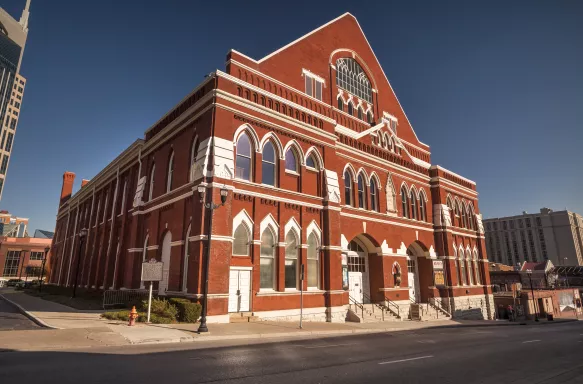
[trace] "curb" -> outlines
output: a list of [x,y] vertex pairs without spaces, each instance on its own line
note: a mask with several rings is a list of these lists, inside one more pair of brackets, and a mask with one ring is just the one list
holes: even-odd
[[22,314],[41,327],[51,329],[63,329],[61,328],[55,327],[48,324],[24,309],[23,307],[13,301],[8,299],[4,295],[0,294],[0,298],[8,303],[18,309],[18,311]]

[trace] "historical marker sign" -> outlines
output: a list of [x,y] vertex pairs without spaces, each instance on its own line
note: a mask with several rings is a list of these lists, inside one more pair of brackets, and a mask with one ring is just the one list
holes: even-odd
[[158,261],[152,258],[150,261],[142,263],[142,274],[141,281],[163,281],[163,263]]

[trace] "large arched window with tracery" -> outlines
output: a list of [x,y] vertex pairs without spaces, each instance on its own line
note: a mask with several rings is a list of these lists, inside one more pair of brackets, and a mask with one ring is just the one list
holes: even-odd
[[371,178],[370,183],[370,192],[371,206],[371,210],[375,211],[379,211],[378,193],[378,189],[376,181],[374,178]]
[[337,68],[336,78],[337,86],[370,103],[372,102],[372,89],[371,84],[366,74],[360,65],[352,58],[341,58],[336,61],[336,70]]

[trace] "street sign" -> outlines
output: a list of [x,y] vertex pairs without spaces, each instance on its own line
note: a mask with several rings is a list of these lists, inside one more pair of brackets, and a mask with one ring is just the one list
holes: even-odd
[[141,281],[163,281],[163,263],[158,261],[152,258],[150,261],[142,263],[142,270]]

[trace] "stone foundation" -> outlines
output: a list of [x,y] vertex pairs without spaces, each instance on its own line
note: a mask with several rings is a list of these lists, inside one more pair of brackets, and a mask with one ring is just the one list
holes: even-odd
[[[302,321],[317,322],[345,322],[348,309],[347,305],[338,307],[328,307],[306,308],[303,310]],[[258,317],[262,321],[299,321],[300,317],[300,309],[292,309],[288,310],[264,311],[258,312],[254,312],[253,315]]]
[[468,320],[493,320],[495,315],[494,312],[494,301],[492,295],[475,295],[473,296],[454,297],[452,298],[442,298],[442,304],[446,310],[449,310],[452,315],[453,319]]

